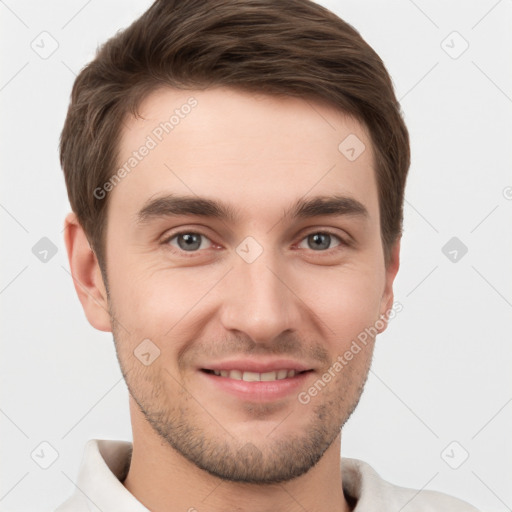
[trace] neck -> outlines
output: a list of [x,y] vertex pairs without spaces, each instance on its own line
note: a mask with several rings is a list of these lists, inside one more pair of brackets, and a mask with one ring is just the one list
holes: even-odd
[[[122,485],[147,508],[154,512],[181,510],[192,512],[207,510],[211,512],[222,512],[226,510],[236,510],[242,512],[264,512],[278,510],[285,512],[321,511],[338,512],[349,512],[351,509],[343,493],[340,457],[341,435],[338,436],[316,465],[303,475],[290,481],[277,484],[265,485],[250,484],[226,481],[213,476],[191,463],[159,437],[146,421],[132,421],[133,431],[133,451],[129,471]],[[131,402],[132,416],[137,413]]]

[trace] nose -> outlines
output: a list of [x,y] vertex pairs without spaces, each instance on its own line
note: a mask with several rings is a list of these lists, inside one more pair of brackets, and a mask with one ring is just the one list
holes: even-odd
[[255,343],[264,344],[271,344],[273,340],[286,331],[294,331],[300,329],[299,324],[303,315],[304,303],[294,294],[293,278],[290,272],[286,270],[285,262],[279,262],[270,250],[264,250],[262,254],[254,261],[250,263],[239,257],[234,258],[234,268],[229,274],[229,279],[224,283],[225,291],[221,315],[222,324],[225,329],[239,331],[250,337]]

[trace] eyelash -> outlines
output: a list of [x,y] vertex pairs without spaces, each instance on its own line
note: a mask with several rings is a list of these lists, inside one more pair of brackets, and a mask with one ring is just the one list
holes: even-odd
[[[212,243],[213,243],[207,235],[199,231],[186,230],[174,233],[166,237],[162,242],[163,245],[167,245],[172,252],[187,257],[195,257],[204,250],[199,249],[195,251],[185,251],[170,245],[170,241],[181,235],[188,234],[192,234],[201,236],[207,239]],[[337,249],[345,248],[350,246],[349,243],[338,235],[329,230],[316,230],[305,234],[300,240],[299,244],[310,236],[316,234],[326,234],[338,240],[339,244],[338,246],[324,250],[314,251],[312,248],[310,251],[318,255],[325,254],[330,254]]]

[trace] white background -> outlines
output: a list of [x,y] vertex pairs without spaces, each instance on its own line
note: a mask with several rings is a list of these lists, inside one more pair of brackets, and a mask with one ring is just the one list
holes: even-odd
[[[399,274],[395,283],[395,297],[405,308],[378,339],[371,375],[359,406],[343,432],[342,454],[369,462],[385,479],[402,486],[443,491],[466,500],[483,510],[500,512],[512,509],[512,387],[510,326],[512,318],[512,126],[512,2],[491,0],[457,2],[416,0],[370,1],[322,0],[323,4],[355,26],[383,59],[393,79],[411,135],[412,161],[406,194],[405,226]],[[46,2],[5,0],[0,2],[2,58],[0,81],[1,128],[1,171],[0,212],[2,256],[0,282],[2,358],[1,363],[0,509],[7,511],[50,511],[72,494],[85,441],[90,438],[131,440],[126,388],[117,364],[111,334],[95,331],[86,320],[74,290],[62,236],[63,218],[70,208],[58,159],[58,143],[75,74],[94,56],[96,46],[132,21],[150,5],[150,1],[74,0]],[[45,470],[36,465],[30,453],[45,440],[59,452],[56,462]],[[46,30],[60,45],[48,59],[42,59],[30,46]],[[33,245],[46,236],[57,246],[57,254],[44,264],[32,252]],[[466,245],[469,251],[454,264],[441,249],[454,236]],[[457,469],[451,469],[440,454],[452,441],[451,465],[467,451],[470,457]],[[470,47],[457,58],[451,58],[463,48],[463,37]]]

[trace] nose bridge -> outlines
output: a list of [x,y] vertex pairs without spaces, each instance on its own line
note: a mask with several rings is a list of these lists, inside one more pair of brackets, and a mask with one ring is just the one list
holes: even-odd
[[223,306],[223,324],[226,329],[232,329],[244,332],[256,342],[270,342],[285,330],[297,329],[297,323],[300,317],[298,309],[297,299],[287,286],[286,279],[276,253],[270,249],[260,249],[249,241],[246,246],[243,241],[238,248],[234,260],[234,267],[230,275],[230,281],[226,285],[228,290],[226,300]]

